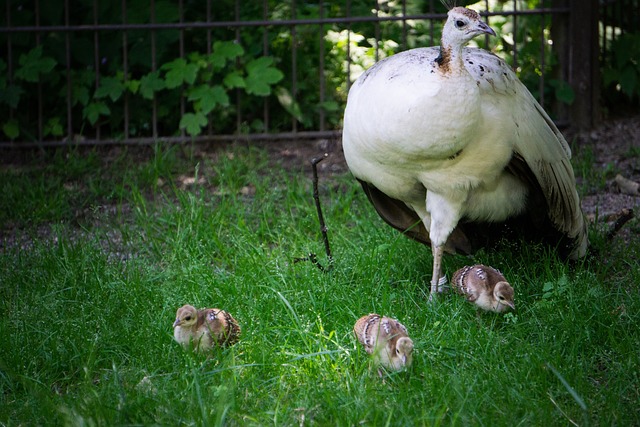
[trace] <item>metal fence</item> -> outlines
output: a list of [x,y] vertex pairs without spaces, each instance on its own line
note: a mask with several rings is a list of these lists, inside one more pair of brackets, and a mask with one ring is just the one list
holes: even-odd
[[[397,50],[406,49],[419,42],[429,45],[437,44],[441,22],[447,17],[437,0],[418,2],[402,0],[391,5],[387,0],[372,0],[364,14],[361,1],[349,0],[338,5],[330,1],[303,2],[292,0],[283,8],[276,1],[206,0],[195,10],[182,1],[147,0],[148,7],[140,8],[141,1],[122,0],[119,4],[102,0],[70,1],[4,0],[4,16],[0,25],[0,72],[5,78],[0,81],[1,147],[55,146],[69,144],[142,144],[160,142],[208,141],[340,137],[339,123],[332,121],[327,109],[323,107],[306,114],[307,124],[291,111],[283,123],[283,101],[274,95],[250,101],[240,88],[230,91],[230,102],[223,113],[210,113],[200,135],[190,135],[178,126],[178,119],[190,111],[188,85],[182,85],[174,96],[139,96],[134,86],[140,84],[138,73],[159,73],[162,55],[170,47],[175,57],[186,58],[194,48],[211,55],[213,42],[223,34],[241,44],[253,40],[247,49],[257,56],[277,54],[273,47],[279,34],[286,34],[286,57],[278,57],[278,64],[287,69],[285,79],[279,83],[285,89],[290,110],[309,96],[302,88],[312,85],[317,91],[311,98],[319,107],[333,101],[335,85],[330,88],[325,65],[330,58],[326,43],[327,30],[347,31],[344,85],[349,89],[353,39],[355,27],[372,35],[370,53],[376,61],[385,53],[382,43],[386,26],[392,24],[399,37]],[[484,0],[480,12],[490,24],[498,17],[511,25],[513,33],[518,34],[520,22],[528,17],[539,17],[542,29],[537,35],[539,80],[533,90],[544,105],[549,68],[547,50],[551,49],[547,27],[553,22],[552,36],[571,44],[571,14],[585,3],[574,1],[540,1],[537,7],[528,10],[524,1],[499,1],[502,11],[490,10],[491,1]],[[626,20],[623,28],[638,28],[638,22],[628,21],[639,14],[611,12],[625,1],[606,1],[601,8],[611,8],[602,24],[601,43],[604,48],[619,34],[621,20]],[[501,48],[515,69],[519,68],[524,45],[513,35],[510,44],[502,43]],[[571,83],[570,64],[571,49],[553,45],[564,78]],[[119,69],[116,90],[96,101],[96,92],[115,79],[105,71]],[[301,63],[303,39],[306,45],[315,43],[313,64]],[[216,114],[234,124],[222,132],[215,129]],[[147,63],[141,66],[139,51],[143,45]],[[343,105],[342,99],[332,104],[334,109]],[[256,129],[247,124],[250,120],[260,124]],[[416,22],[420,23],[421,36],[416,35]],[[308,50],[303,57],[308,61]],[[47,51],[34,49],[41,46]]]

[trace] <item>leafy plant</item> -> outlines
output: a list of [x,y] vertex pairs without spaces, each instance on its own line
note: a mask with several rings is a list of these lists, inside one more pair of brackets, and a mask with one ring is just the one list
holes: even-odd
[[621,92],[630,99],[640,95],[640,32],[623,34],[612,43],[611,47],[612,61],[608,62],[609,66],[603,70],[603,78],[605,87],[609,87],[613,86],[613,90]]

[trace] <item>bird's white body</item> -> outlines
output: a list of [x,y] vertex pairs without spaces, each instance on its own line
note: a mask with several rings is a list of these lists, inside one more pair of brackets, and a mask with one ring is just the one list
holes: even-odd
[[[351,89],[345,114],[344,151],[349,168],[355,176],[370,183],[389,196],[407,203],[419,213],[425,214],[427,190],[435,196],[444,195],[446,200],[460,208],[460,215],[473,220],[499,221],[521,212],[525,204],[526,186],[504,170],[511,158],[517,139],[516,119],[501,118],[499,123],[507,123],[496,130],[496,105],[500,100],[483,97],[480,88],[471,74],[443,77],[435,64],[440,49],[433,47],[416,49],[398,54],[384,60],[362,77]],[[488,74],[492,75],[494,87],[498,84],[506,90],[506,83],[494,79],[507,79],[496,67],[507,67],[501,60],[490,54],[481,54],[478,49],[464,49],[463,56],[486,70],[485,77],[475,76],[490,86]],[[444,203],[437,197],[433,203]],[[497,91],[495,97],[501,96]]]
[[419,221],[418,240],[431,244],[434,254],[432,293],[441,275],[441,258],[444,250],[454,252],[457,247],[469,246],[465,234],[456,229],[460,223],[495,223],[519,216],[534,208],[542,212],[533,221],[547,221],[553,231],[570,240],[569,257],[578,258],[585,254],[587,245],[586,228],[579,205],[568,145],[550,118],[505,62],[487,51],[462,47],[468,40],[482,33],[496,34],[472,10],[457,7],[451,10],[443,31],[442,46],[409,50],[384,59],[366,71],[350,89],[344,117],[343,140],[344,155],[350,170],[361,182],[370,199],[382,217],[395,227],[406,232]]

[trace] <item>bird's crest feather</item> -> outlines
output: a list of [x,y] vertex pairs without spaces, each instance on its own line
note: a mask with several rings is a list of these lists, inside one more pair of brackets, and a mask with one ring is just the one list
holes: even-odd
[[457,7],[457,0],[441,0],[441,2],[448,10],[452,10],[453,8]]

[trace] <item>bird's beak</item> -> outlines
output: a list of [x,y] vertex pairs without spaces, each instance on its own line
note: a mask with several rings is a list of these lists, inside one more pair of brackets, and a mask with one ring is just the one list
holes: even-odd
[[495,32],[489,25],[484,22],[480,21],[477,26],[478,32],[481,33],[485,33],[493,36],[497,36]]
[[407,357],[406,355],[402,355],[401,359],[402,361],[402,365],[405,366],[406,366],[406,361]]
[[173,324],[173,328],[174,328],[180,323],[180,319],[176,319]]

